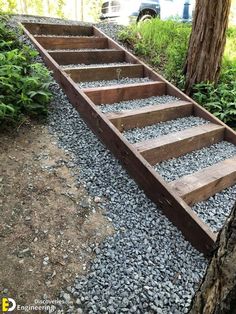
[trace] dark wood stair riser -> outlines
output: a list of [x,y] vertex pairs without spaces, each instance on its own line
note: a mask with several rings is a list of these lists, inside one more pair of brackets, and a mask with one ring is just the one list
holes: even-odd
[[209,146],[220,141],[224,139],[224,127],[212,124],[206,125],[208,124],[197,127],[190,128],[179,132],[171,133],[169,135],[161,136],[157,138],[134,144],[134,146],[148,162],[152,165],[171,158],[178,157],[185,154],[202,148],[206,146]]
[[178,118],[189,116],[192,114],[193,105],[189,102],[177,101],[179,102],[165,104],[161,104],[149,106],[137,109],[123,111],[121,112],[110,113],[106,114],[107,118],[122,132],[122,131],[134,128],[140,128],[157,123],[175,119]]
[[65,72],[76,82],[98,81],[99,80],[115,80],[128,77],[131,78],[139,78],[143,77],[143,66],[141,65],[118,65],[120,66],[102,67],[100,68],[96,67],[92,68],[68,69],[64,69]]
[[170,187],[174,189],[189,205],[205,200],[217,193],[235,184],[236,182],[236,157],[234,158],[228,159],[201,170],[195,173],[183,177],[170,183]]
[[92,64],[109,63],[124,62],[125,60],[125,55],[123,51],[107,50],[104,49],[104,51],[95,51],[97,50],[91,51],[51,51],[50,54],[53,58],[59,65],[78,64]]
[[136,99],[145,98],[153,96],[158,96],[165,95],[166,88],[165,83],[161,82],[149,82],[147,83],[134,84],[126,85],[118,85],[114,86],[90,89],[83,89],[84,93],[92,100],[94,104],[98,105],[103,104],[110,104],[119,102],[123,101]]
[[61,37],[40,36],[34,36],[37,40],[44,48],[48,50],[53,49],[53,50],[60,49],[107,49],[108,47],[108,42],[106,38],[92,37],[67,37],[59,36]]
[[34,35],[41,35],[72,36],[94,36],[94,31],[92,26],[80,26],[78,29],[78,25],[67,25],[53,24],[33,23],[23,23],[24,26]]

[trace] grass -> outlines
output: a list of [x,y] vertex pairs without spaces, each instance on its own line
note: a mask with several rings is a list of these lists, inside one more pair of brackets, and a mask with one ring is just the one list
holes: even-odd
[[[132,25],[123,30],[119,35],[119,39],[128,44],[134,51],[137,55],[142,57],[156,69],[162,75],[178,87],[183,90],[185,82],[185,78],[183,74],[183,69],[187,53],[189,37],[191,33],[191,25],[186,23],[181,23],[172,20],[164,21],[157,19],[153,19],[147,22]],[[202,82],[194,87],[194,92],[192,97],[212,113],[226,123],[236,128],[236,27],[230,27],[227,32],[227,40],[222,65],[220,79],[217,85],[207,82]]]
[[170,20],[166,21],[162,21],[159,19],[153,19],[144,23],[139,23],[131,26],[122,31],[119,35],[119,39],[131,45],[134,51],[137,55],[145,57],[151,64],[169,80],[176,84],[180,84],[180,79],[182,75],[182,69],[184,65],[189,38],[191,31],[191,26],[188,24]]

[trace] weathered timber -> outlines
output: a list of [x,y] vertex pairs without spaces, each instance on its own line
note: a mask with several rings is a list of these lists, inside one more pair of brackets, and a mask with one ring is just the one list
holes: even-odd
[[134,146],[148,162],[152,165],[171,158],[178,157],[187,153],[221,141],[224,137],[224,127],[218,125],[212,124],[205,124],[207,125],[202,125],[166,135],[134,144]]
[[121,131],[134,128],[139,128],[157,123],[175,119],[177,118],[189,116],[192,114],[192,110],[193,106],[190,102],[180,101],[176,101],[176,102],[164,104],[152,105],[137,109],[127,110],[119,112],[112,112],[106,114],[107,118]]
[[176,191],[189,205],[193,205],[195,203],[206,199],[220,191],[233,185],[236,183],[236,157],[228,159],[198,171],[198,172],[183,177],[170,183],[170,187]]
[[108,40],[105,38],[98,37],[92,36],[86,37],[72,36],[74,37],[60,36],[42,36],[36,35],[35,37],[40,44],[46,49],[54,49],[52,50],[61,49],[93,49],[91,48],[98,49],[103,49],[108,48]]
[[143,66],[141,65],[129,65],[131,64],[123,65],[124,64],[117,66],[108,66],[99,68],[97,67],[78,68],[68,69],[64,69],[65,72],[76,82],[94,81],[101,80],[112,80],[116,79],[118,80],[122,78],[127,77],[132,78],[143,77]]
[[104,50],[100,50],[76,51],[59,51],[61,50],[53,51],[49,51],[49,53],[52,57],[59,65],[78,64],[96,64],[105,63],[124,62],[124,57],[125,55],[123,51],[112,50],[106,49],[102,49]]
[[165,83],[159,82],[146,82],[148,83],[131,84],[111,86],[107,87],[95,88],[89,88],[83,90],[86,95],[92,100],[94,104],[98,105],[103,104],[108,104],[115,103],[128,100],[143,98],[154,96],[159,96],[165,94],[166,88]]
[[92,36],[94,35],[94,31],[92,26],[84,26],[72,25],[64,24],[66,25],[58,24],[54,24],[34,23],[23,23],[24,26],[29,30],[31,34],[36,35],[49,35],[70,36]]

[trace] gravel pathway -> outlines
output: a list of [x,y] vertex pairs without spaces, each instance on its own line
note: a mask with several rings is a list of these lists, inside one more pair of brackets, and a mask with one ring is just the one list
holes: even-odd
[[144,83],[151,82],[153,81],[146,77],[144,78],[122,78],[118,80],[107,80],[97,81],[85,82],[81,82],[78,84],[80,88],[90,88],[101,87],[119,85],[123,85],[139,83]]
[[165,104],[169,102],[173,102],[177,100],[179,100],[178,99],[172,96],[165,95],[163,96],[155,96],[143,99],[139,99],[127,101],[123,101],[118,103],[110,104],[103,105],[99,106],[100,110],[104,113],[113,112],[120,112],[120,111],[136,109],[148,106],[160,104]]
[[[73,108],[57,84],[53,83],[51,87],[54,94],[54,100],[50,108],[49,129],[58,139],[58,145],[74,156],[73,167],[79,167],[80,173],[78,184],[84,185],[91,195],[102,197],[105,201],[100,205],[106,209],[108,218],[113,224],[116,230],[114,236],[108,237],[100,247],[91,247],[96,256],[87,275],[78,277],[71,285],[61,292],[60,297],[66,303],[61,311],[55,313],[141,313],[179,314],[187,313],[191,299],[204,273],[207,263],[203,256],[190,245],[154,204],[150,202],[144,194],[127,174],[119,163],[86,126],[78,113]],[[191,117],[190,121],[178,122],[182,119],[171,121],[174,130],[166,125],[160,133],[174,131],[179,127],[183,128],[201,124],[207,122],[198,120]],[[116,27],[112,25],[103,25],[101,29],[116,39]],[[54,19],[39,19],[31,18],[30,21],[53,22],[60,22]],[[29,43],[28,39],[21,37],[24,41]],[[157,131],[153,130],[155,137]],[[37,61],[41,61],[39,56]],[[70,300],[75,302],[70,304]]]
[[[175,228],[153,203],[151,203],[128,175],[118,162],[85,125],[78,113],[74,110],[55,83],[53,89],[55,96],[49,122],[51,131],[58,136],[60,146],[74,154],[74,166],[79,166],[80,172],[79,182],[85,185],[91,194],[105,198],[107,202],[102,205],[107,209],[107,214],[117,230],[116,234],[105,241],[101,247],[92,249],[96,252],[96,257],[87,276],[78,278],[66,291],[61,293],[61,298],[68,302],[72,299],[76,299],[77,304],[83,308],[86,313],[169,313],[186,313],[192,297],[206,266],[206,261],[182,236],[180,232]],[[69,313],[74,313],[74,306]]]
[[236,185],[233,186],[217,194],[205,201],[195,204],[192,208],[198,215],[205,222],[209,225],[214,232],[218,232],[222,227],[226,219],[229,215],[234,204],[236,199]]
[[209,123],[209,122],[203,119],[198,117],[191,116],[189,117],[181,118],[165,122],[161,122],[153,125],[147,126],[143,128],[135,128],[124,132],[123,134],[130,143],[135,143],[146,140],[155,138],[159,136],[165,135],[179,131],[196,126]]

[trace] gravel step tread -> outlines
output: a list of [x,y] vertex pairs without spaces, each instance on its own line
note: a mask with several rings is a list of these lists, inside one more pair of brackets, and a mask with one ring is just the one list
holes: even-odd
[[65,38],[78,39],[82,38],[93,39],[101,38],[102,37],[96,36],[87,36],[83,35],[85,36],[81,35],[75,36],[76,35],[71,36],[73,35],[53,35],[49,34],[51,35],[34,35],[34,36],[37,40],[37,37],[50,38]]
[[138,99],[126,101],[118,102],[120,103],[108,104],[101,105],[99,106],[100,110],[104,113],[117,112],[122,112],[128,110],[136,109],[141,108],[148,106],[160,104],[165,104],[171,102],[178,101],[179,99],[175,97],[166,95],[162,96],[154,96],[143,99]]
[[170,182],[180,178],[181,177],[191,174],[205,168],[213,165],[219,162],[230,158],[236,155],[236,146],[231,143],[224,141],[219,142],[208,147],[203,148],[184,155],[177,158],[173,158],[162,162],[154,166],[154,169],[168,182]]
[[174,119],[176,120],[171,120],[166,122],[162,122],[142,128],[136,128],[129,130],[125,131],[123,134],[129,142],[133,144],[139,142],[151,139],[157,138],[157,137],[180,131],[193,127],[209,123],[209,121],[203,119],[198,117],[190,116],[189,117]]
[[[168,182],[176,180],[184,176],[191,174],[215,164],[219,162],[230,158],[236,155],[236,146],[226,141],[223,141],[179,157],[164,161],[154,166],[154,169]],[[207,200],[195,204],[192,208],[199,216],[214,232],[218,232],[223,225],[231,210],[236,198],[236,184],[234,186],[214,195]]]
[[78,84],[80,88],[94,88],[99,87],[114,86],[115,89],[116,85],[122,85],[131,84],[142,83],[153,82],[153,81],[146,77],[147,78],[122,78],[118,80],[109,80],[97,81],[85,82],[81,82]]
[[97,64],[70,64],[66,65],[62,66],[64,65],[59,66],[63,69],[67,69],[80,68],[85,68],[89,67],[87,68],[93,67],[91,68],[108,67],[115,66],[128,65],[132,65],[132,63],[120,62],[116,62],[118,63],[113,63]]
[[73,49],[67,48],[69,49],[48,49],[47,51],[50,53],[55,52],[53,53],[70,52],[110,52],[119,51],[115,49],[110,49],[106,48],[102,49],[102,48],[100,49],[96,48],[80,49]]
[[223,226],[227,218],[230,214],[236,199],[236,185],[233,186],[218,193],[211,197],[207,200],[195,204],[192,208],[203,221],[208,225],[209,225],[213,232],[218,232]]

